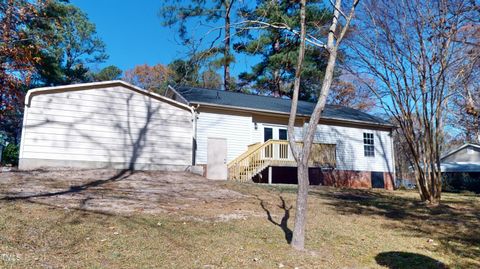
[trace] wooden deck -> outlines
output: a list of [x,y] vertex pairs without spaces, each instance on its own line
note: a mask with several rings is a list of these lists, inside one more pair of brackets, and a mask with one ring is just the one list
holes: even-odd
[[[249,146],[247,151],[228,164],[229,179],[242,182],[251,180],[256,175],[266,168],[274,166],[289,167],[296,167],[297,165],[290,147],[288,141],[282,140],[269,140],[264,143],[256,143]],[[328,144],[314,143],[312,149],[309,161],[309,167],[328,167],[332,168],[336,166],[336,144]],[[302,143],[297,143],[301,146],[302,146]]]

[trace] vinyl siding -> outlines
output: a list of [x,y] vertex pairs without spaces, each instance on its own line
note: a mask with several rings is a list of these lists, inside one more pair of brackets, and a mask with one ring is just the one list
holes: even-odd
[[[326,125],[318,125],[315,137],[315,142],[322,143],[336,144],[337,161],[337,165],[336,169],[341,170],[365,171],[388,172],[394,173],[394,167],[391,136],[390,132],[386,131],[362,128],[338,126]],[[374,137],[374,143],[375,157],[368,157],[364,156],[364,150],[363,133],[373,133]]]
[[453,154],[446,157],[441,160],[443,162],[469,162],[476,163],[474,162],[480,163],[480,149],[477,147],[472,146],[468,146],[458,151]]
[[34,95],[29,106],[25,110],[20,159],[58,160],[63,161],[81,161],[123,164],[127,167],[131,164],[177,165],[186,166],[191,165],[193,125],[191,112],[183,108],[150,97],[121,86],[114,87],[71,91]]
[[[364,128],[329,125],[318,125],[315,137],[315,142],[320,143],[336,144],[337,152],[337,170],[390,172],[394,173],[394,165],[391,136],[389,131]],[[209,113],[203,112],[199,114],[197,135],[198,139],[197,162],[200,164],[207,164],[206,154],[207,150],[206,141],[206,137],[219,137],[227,139],[228,162],[232,160],[241,154],[247,149],[248,145],[258,142],[263,142],[264,136],[264,127],[272,127],[287,128],[287,119],[278,117],[259,117],[246,114],[228,114],[218,111],[210,111]],[[363,132],[374,133],[374,139],[375,157],[364,157]],[[299,126],[295,127],[295,133],[297,138],[302,138],[305,125],[298,124]],[[258,123],[255,130],[255,125],[254,121]]]
[[[392,143],[390,135],[388,131],[384,131],[351,127],[324,125],[318,125],[314,141],[317,143],[336,144],[337,160],[336,158],[337,165],[336,169],[341,170],[366,171],[393,172]],[[363,132],[374,133],[374,139],[375,157],[364,157]],[[263,131],[265,127],[273,127],[288,128],[284,125],[265,123],[257,123],[258,129],[253,132],[253,139],[252,143],[257,142],[263,142],[264,135]],[[295,127],[295,135],[297,139],[303,138],[303,129],[307,127],[306,123],[304,127]]]
[[236,114],[216,113],[209,111],[200,111],[197,120],[197,153],[196,160],[198,164],[207,164],[207,141],[208,137],[225,138],[227,139],[227,161],[229,162],[247,150],[248,145],[252,143],[251,136],[251,132],[253,129],[252,117],[247,114]]

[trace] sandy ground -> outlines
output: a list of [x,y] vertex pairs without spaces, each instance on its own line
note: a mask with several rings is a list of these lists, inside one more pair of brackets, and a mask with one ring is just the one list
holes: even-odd
[[[0,200],[25,200],[68,209],[76,209],[115,214],[156,213],[178,213],[184,211],[201,211],[207,203],[209,208],[218,208],[227,209],[224,205],[240,203],[248,196],[226,188],[224,182],[209,181],[203,177],[184,172],[162,172],[158,171],[140,172],[130,172],[110,170],[58,170],[56,171],[0,172]],[[235,211],[235,205],[228,210],[217,216],[220,221],[232,218],[241,218],[248,213]]]

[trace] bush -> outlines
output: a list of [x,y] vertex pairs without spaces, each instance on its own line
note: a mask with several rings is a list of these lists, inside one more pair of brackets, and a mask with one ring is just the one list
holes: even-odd
[[10,164],[15,166],[18,165],[19,153],[19,146],[16,145],[12,143],[9,143],[4,149],[2,155],[2,163],[5,164]]
[[480,194],[480,173],[444,173],[444,190],[453,192],[468,191],[472,191]]

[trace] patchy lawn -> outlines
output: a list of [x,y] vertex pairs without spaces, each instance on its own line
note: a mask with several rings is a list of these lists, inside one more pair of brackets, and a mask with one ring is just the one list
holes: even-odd
[[322,187],[312,188],[310,193],[307,244],[308,251],[300,253],[293,251],[286,242],[290,240],[294,216],[295,186],[272,186],[209,181],[187,173],[141,172],[133,173],[103,170],[86,171],[45,171],[0,173],[0,267],[17,268],[273,268],[480,268],[480,197],[472,195],[444,194],[443,205],[437,208],[427,208],[419,204],[416,192],[402,192],[346,190]]

